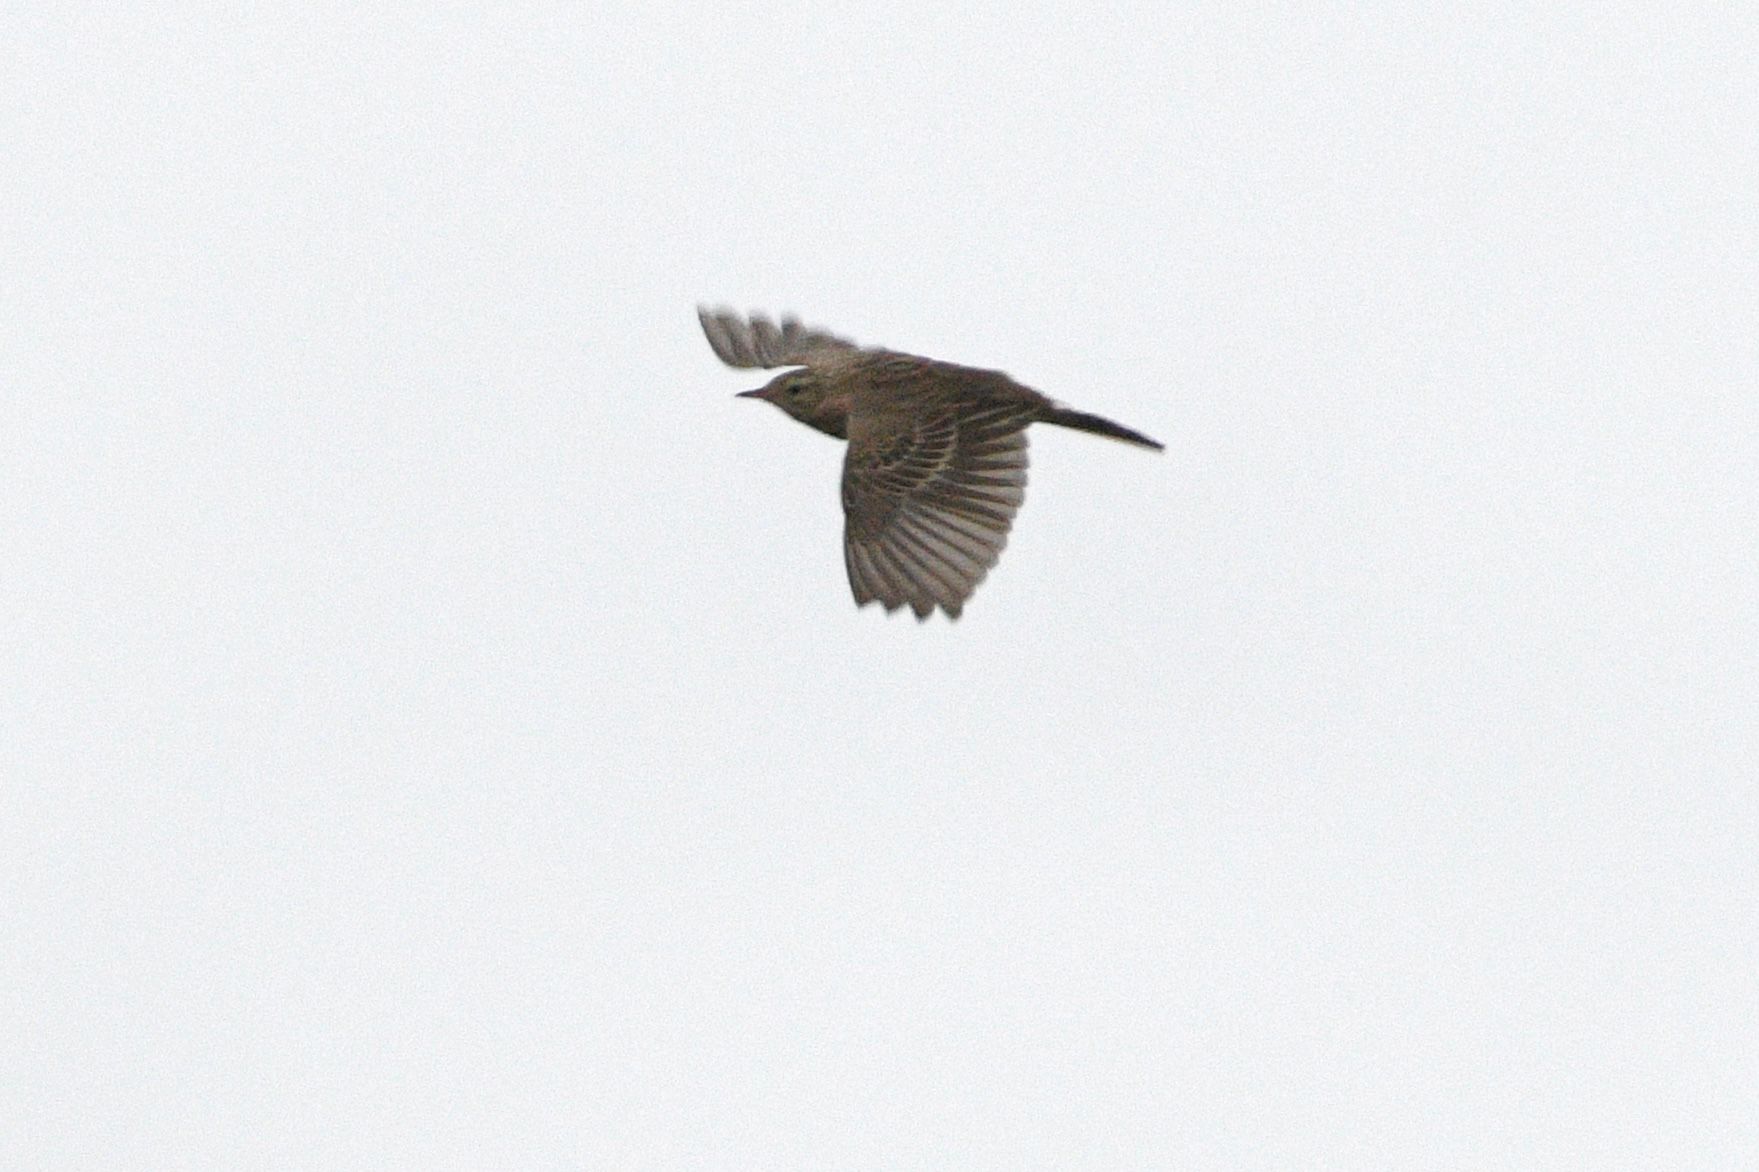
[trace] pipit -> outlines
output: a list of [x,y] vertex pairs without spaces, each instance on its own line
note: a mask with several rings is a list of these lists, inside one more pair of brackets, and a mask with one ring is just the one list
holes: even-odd
[[842,477],[846,570],[858,607],[878,600],[889,613],[907,604],[922,621],[938,606],[953,620],[998,558],[1023,497],[1028,462],[1025,429],[1033,422],[1058,424],[1162,451],[1163,444],[1102,417],[1064,407],[998,371],[974,368],[880,348],[867,348],[786,317],[777,325],[766,318],[698,308],[699,319],[712,349],[726,364],[738,368],[794,367],[740,396],[763,399],[806,425],[848,442]]

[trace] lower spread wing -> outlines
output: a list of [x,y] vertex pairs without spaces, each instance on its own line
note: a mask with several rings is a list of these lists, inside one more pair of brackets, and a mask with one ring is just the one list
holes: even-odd
[[804,326],[796,319],[784,317],[779,325],[762,316],[753,316],[748,319],[728,310],[709,310],[698,307],[699,321],[714,352],[728,365],[739,368],[766,368],[805,364],[806,358],[815,351],[856,348],[853,343],[822,330]]
[[1030,404],[1008,403],[941,412],[852,427],[841,486],[846,517],[845,556],[850,583],[858,606],[878,600],[888,612],[908,604],[921,620],[938,606],[953,619],[998,558],[1023,497],[1027,465],[1026,427],[1033,415]]

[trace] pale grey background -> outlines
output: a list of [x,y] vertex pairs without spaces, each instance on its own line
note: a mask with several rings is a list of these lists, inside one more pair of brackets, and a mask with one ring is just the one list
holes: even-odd
[[[817,3],[760,9],[654,4],[537,7],[9,6],[0,21],[0,551],[5,673],[0,701],[1,1163],[8,1167],[1736,1167],[1759,1161],[1759,723],[1756,19],[1744,5],[1197,6],[853,7]],[[697,300],[797,313],[862,340],[990,366],[1168,441],[1164,457],[1041,427],[1027,502],[1006,557],[956,626],[853,609],[839,561],[838,445],[730,394],[761,381],[717,364],[693,321]]]

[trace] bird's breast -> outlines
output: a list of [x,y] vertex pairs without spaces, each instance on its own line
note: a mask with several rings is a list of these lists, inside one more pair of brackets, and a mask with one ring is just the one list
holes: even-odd
[[848,438],[848,421],[852,406],[852,396],[845,393],[826,397],[810,421],[812,426],[830,435],[843,439]]

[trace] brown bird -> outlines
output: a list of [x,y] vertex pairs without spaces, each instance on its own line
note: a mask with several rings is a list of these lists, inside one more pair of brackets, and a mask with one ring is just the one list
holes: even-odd
[[699,320],[713,350],[728,365],[739,368],[795,367],[741,396],[763,399],[807,425],[848,442],[842,477],[846,569],[857,605],[879,601],[889,613],[907,604],[922,621],[938,606],[954,620],[1001,553],[1026,485],[1028,424],[1054,423],[1162,451],[1163,444],[1106,419],[1062,406],[1001,372],[969,367],[879,348],[867,348],[785,317],[778,326],[765,318],[699,308]]

